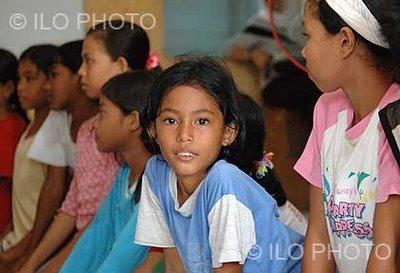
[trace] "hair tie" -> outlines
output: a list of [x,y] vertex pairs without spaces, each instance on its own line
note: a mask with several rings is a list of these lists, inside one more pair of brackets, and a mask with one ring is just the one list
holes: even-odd
[[156,53],[151,53],[148,58],[146,65],[146,70],[151,70],[159,66],[159,58]]
[[381,47],[389,49],[390,47],[388,43],[382,33],[381,30],[380,24],[362,0],[326,0],[327,4],[351,27],[364,38],[372,43]]

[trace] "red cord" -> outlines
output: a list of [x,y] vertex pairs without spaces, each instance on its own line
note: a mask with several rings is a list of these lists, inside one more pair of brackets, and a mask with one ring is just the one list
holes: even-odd
[[291,62],[298,68],[304,72],[308,74],[308,71],[306,67],[296,60],[293,56],[286,48],[283,44],[280,38],[275,25],[273,13],[274,9],[274,1],[272,0],[265,0],[268,1],[269,11],[269,17],[271,29],[272,34],[275,42],[279,50],[285,55],[287,59]]

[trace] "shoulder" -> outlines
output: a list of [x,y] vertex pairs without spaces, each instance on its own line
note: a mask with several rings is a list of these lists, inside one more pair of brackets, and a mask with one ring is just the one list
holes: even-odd
[[209,171],[206,178],[211,179],[215,178],[227,180],[229,177],[236,176],[242,176],[242,174],[244,174],[238,167],[233,164],[226,162],[228,161],[222,160],[216,161]]
[[79,146],[89,144],[91,145],[96,142],[95,139],[95,125],[97,124],[98,120],[98,115],[95,116],[83,122],[79,128],[76,141],[78,147]]
[[209,189],[213,189],[218,191],[222,191],[226,194],[244,190],[244,188],[252,187],[256,187],[257,183],[249,176],[233,164],[229,163],[224,160],[218,160],[212,167],[209,171],[206,177],[206,184]]
[[94,130],[94,126],[98,123],[99,119],[99,115],[95,115],[95,116],[89,119],[82,123],[80,127],[78,135],[80,133],[86,132],[89,132],[93,130]]
[[154,155],[147,161],[145,173],[150,173],[155,172],[166,169],[170,169],[169,165],[167,163],[163,157],[161,155],[157,154],[158,155]]
[[158,185],[165,184],[162,182],[165,182],[169,180],[169,175],[171,171],[171,169],[167,162],[165,160],[161,155],[153,155],[148,161],[146,165],[145,173],[144,174],[150,185],[156,184]]
[[14,130],[18,131],[19,132],[23,132],[27,126],[27,125],[25,121],[21,116],[16,113],[11,113],[6,123],[10,125],[7,126],[9,126]]
[[57,137],[62,137],[66,128],[69,129],[69,122],[68,115],[66,111],[50,111],[50,112],[47,117],[40,129],[39,132],[50,135],[56,135],[56,131],[59,134],[61,134]]
[[322,94],[318,100],[315,107],[315,111],[317,111],[320,113],[329,113],[338,112],[349,107],[350,107],[349,102],[344,91],[341,89],[338,90],[333,92],[327,93]]
[[319,99],[316,104],[314,110],[314,126],[317,131],[319,130],[323,131],[324,129],[328,128],[337,123],[339,114],[342,111],[351,109],[351,106],[348,100],[346,95],[343,90],[339,89],[339,90],[332,92],[328,93],[324,93]]
[[52,110],[54,111],[50,111],[47,118],[49,120],[64,121],[68,121],[68,113],[65,111],[58,111]]

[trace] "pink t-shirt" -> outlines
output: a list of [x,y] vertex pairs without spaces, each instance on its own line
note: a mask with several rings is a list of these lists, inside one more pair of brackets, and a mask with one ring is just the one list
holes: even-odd
[[[294,169],[309,182],[316,187],[322,188],[321,155],[321,149],[326,131],[338,122],[339,113],[347,109],[349,123],[346,132],[346,138],[349,140],[357,140],[367,127],[370,122],[373,112],[351,128],[354,112],[343,90],[338,91],[322,95],[315,106],[314,115],[314,125],[304,152],[296,164]],[[378,129],[380,139],[379,150],[379,165],[378,167],[379,179],[378,191],[376,200],[378,203],[385,202],[391,194],[400,195],[400,172],[381,125],[379,122]],[[391,102],[400,99],[400,84],[393,84],[386,93],[379,104],[379,109],[381,109]]]
[[96,144],[94,127],[98,120],[98,115],[82,124],[77,135],[76,148],[76,166],[74,172],[74,176],[68,193],[61,207],[60,211],[76,218],[76,228],[80,231],[84,229],[90,222],[96,213],[103,199],[107,195],[118,170],[118,164],[113,153],[102,153],[98,151]]

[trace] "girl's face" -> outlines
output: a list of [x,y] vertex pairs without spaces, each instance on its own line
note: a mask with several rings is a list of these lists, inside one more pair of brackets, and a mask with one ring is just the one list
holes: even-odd
[[61,64],[54,64],[51,70],[50,84],[51,86],[50,91],[48,95],[48,99],[50,108],[54,110],[62,110],[67,108],[70,103],[77,95],[79,91],[80,84],[80,80],[79,75],[75,74],[69,69],[65,66]]
[[43,72],[39,71],[37,67],[31,60],[27,59],[20,59],[18,67],[18,75],[19,79],[18,81],[17,90],[22,108],[26,110],[34,109],[44,107],[47,105],[47,95],[45,89],[49,82],[49,78]]
[[340,86],[336,83],[340,77],[340,73],[343,69],[340,56],[340,42],[339,37],[330,35],[318,19],[313,9],[312,4],[308,3],[305,8],[304,23],[304,28],[307,39],[306,43],[301,53],[306,60],[306,65],[308,69],[309,77],[311,78],[321,91],[326,92],[336,91]]
[[150,132],[155,138],[165,159],[177,174],[178,178],[194,178],[199,182],[205,177],[208,167],[215,161],[219,154],[222,146],[227,146],[232,143],[236,135],[236,131],[224,124],[224,118],[215,99],[210,96],[203,90],[188,86],[178,86],[169,91],[161,103],[155,123],[151,129]]
[[86,94],[87,97],[93,99],[99,99],[101,92],[101,88],[110,78],[123,72],[118,62],[112,60],[111,56],[107,53],[102,41],[100,39],[96,39],[93,35],[88,35],[84,40],[83,44],[82,55],[83,61],[78,73],[81,77],[82,89]]
[[98,124],[96,128],[96,137],[98,150],[104,152],[121,152],[125,143],[128,141],[131,136],[130,132],[130,124],[128,116],[124,116],[121,110],[113,103],[104,96],[102,94],[100,97],[100,111],[99,120]]

